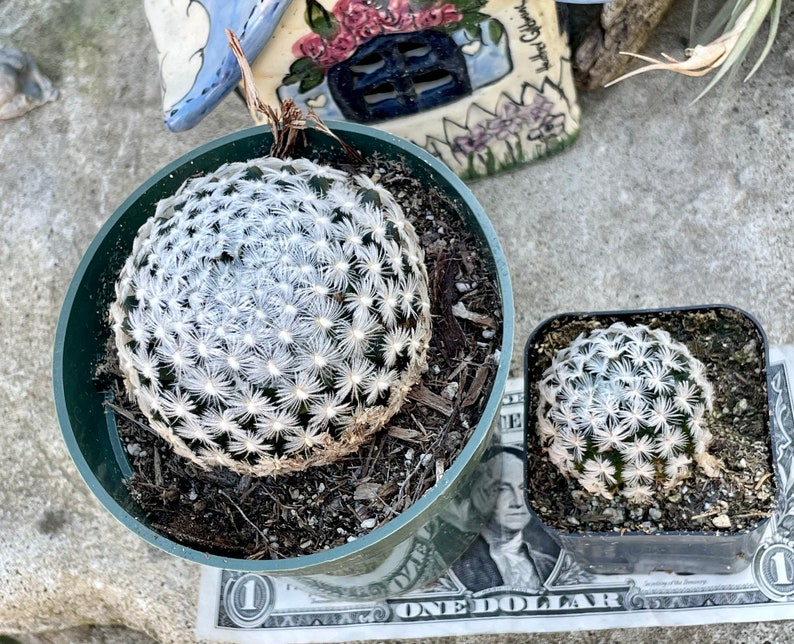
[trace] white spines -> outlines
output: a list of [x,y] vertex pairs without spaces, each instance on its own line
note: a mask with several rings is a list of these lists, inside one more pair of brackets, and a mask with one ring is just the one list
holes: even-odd
[[416,233],[389,192],[373,181],[303,159],[282,160],[269,157],[225,165],[209,175],[188,180],[175,195],[160,202],[155,215],[142,226],[116,285],[116,300],[111,308],[117,347],[128,390],[157,430],[181,453],[203,466],[225,465],[243,474],[270,475],[333,461],[359,447],[396,412],[423,369],[431,329],[427,277]]
[[594,330],[587,336],[582,335],[556,355],[539,382],[540,401],[537,410],[541,444],[546,448],[550,459],[562,473],[577,480],[586,491],[611,499],[618,492],[633,502],[648,502],[653,486],[673,487],[688,474],[688,466],[706,452],[711,436],[705,426],[704,415],[712,409],[713,389],[705,377],[705,368],[682,343],[674,341],[667,332],[641,325],[630,327],[621,322],[607,328]]

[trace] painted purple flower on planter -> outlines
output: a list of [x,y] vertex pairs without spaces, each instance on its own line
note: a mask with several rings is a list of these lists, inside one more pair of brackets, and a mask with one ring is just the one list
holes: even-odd
[[559,114],[553,115],[549,114],[536,126],[529,131],[527,138],[532,141],[541,140],[545,141],[561,135],[564,130],[565,118],[565,114]]
[[511,135],[517,134],[525,123],[529,115],[527,112],[527,107],[519,105],[511,101],[509,101],[502,105],[500,112],[496,118],[486,121],[485,125],[489,133],[497,140],[505,140]]
[[454,138],[452,149],[456,154],[461,153],[465,155],[485,151],[492,138],[486,125],[481,124],[477,124],[465,135]]
[[517,145],[522,132],[526,132],[526,138],[531,141],[546,142],[565,133],[565,114],[550,114],[553,103],[541,95],[536,95],[531,103],[523,104],[510,100],[505,101],[494,116],[471,127],[467,133],[453,138],[451,147],[454,154],[471,155],[485,153],[493,142],[514,140]]

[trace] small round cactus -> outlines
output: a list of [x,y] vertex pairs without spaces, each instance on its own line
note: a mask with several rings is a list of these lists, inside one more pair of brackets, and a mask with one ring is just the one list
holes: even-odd
[[705,368],[682,343],[673,340],[666,331],[641,325],[628,326],[620,322],[579,337],[555,356],[539,382],[538,429],[542,445],[547,449],[549,458],[565,476],[574,478],[589,493],[611,499],[619,493],[636,503],[649,502],[658,486],[672,487],[687,476],[693,459],[705,469],[711,469],[716,461],[706,450],[712,438],[705,425],[707,413],[712,410],[713,390],[705,375]]
[[116,301],[110,306],[116,344],[127,390],[154,429],[172,444],[177,453],[205,467],[224,466],[242,474],[269,476],[331,462],[361,447],[396,412],[425,367],[430,328],[427,276],[416,233],[392,195],[375,181],[303,159],[265,158],[225,165],[209,175],[188,180],[174,195],[160,202],[155,215],[142,226],[116,284]]

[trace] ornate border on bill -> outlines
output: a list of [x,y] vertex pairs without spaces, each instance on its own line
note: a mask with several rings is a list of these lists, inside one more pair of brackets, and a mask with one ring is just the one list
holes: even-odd
[[[667,626],[794,619],[794,405],[792,377],[794,370],[794,344],[771,349],[770,401],[772,405],[771,423],[779,489],[778,504],[750,566],[738,573],[680,576],[663,573],[624,575],[594,575],[578,569],[567,551],[532,539],[532,525],[523,531],[527,551],[533,554],[536,563],[508,582],[498,576],[493,558],[480,562],[477,542],[458,565],[433,586],[397,598],[374,602],[334,601],[313,596],[291,580],[205,567],[201,581],[196,634],[201,639],[227,642],[289,644],[337,642],[356,640],[484,634],[604,629],[662,625]],[[511,379],[502,406],[502,443],[509,446],[522,443],[523,382]],[[522,569],[511,560],[511,570]]]

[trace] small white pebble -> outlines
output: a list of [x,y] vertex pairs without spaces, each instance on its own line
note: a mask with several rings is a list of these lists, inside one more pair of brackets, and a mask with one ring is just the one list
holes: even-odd
[[448,400],[453,400],[455,397],[459,388],[459,383],[454,381],[449,383],[441,392],[442,397]]
[[655,521],[658,521],[662,516],[662,512],[657,508],[653,508],[653,507],[648,510],[648,513],[649,517]]
[[137,443],[131,443],[127,445],[126,449],[129,454],[134,457],[139,455],[142,450],[141,446]]
[[623,513],[615,508],[605,508],[603,512],[604,517],[610,522],[614,524],[623,522]]
[[730,519],[726,514],[721,514],[717,516],[712,520],[713,525],[718,528],[731,528],[731,523]]
[[361,527],[364,529],[369,530],[375,527],[376,523],[376,519],[372,518],[364,519],[361,523]]

